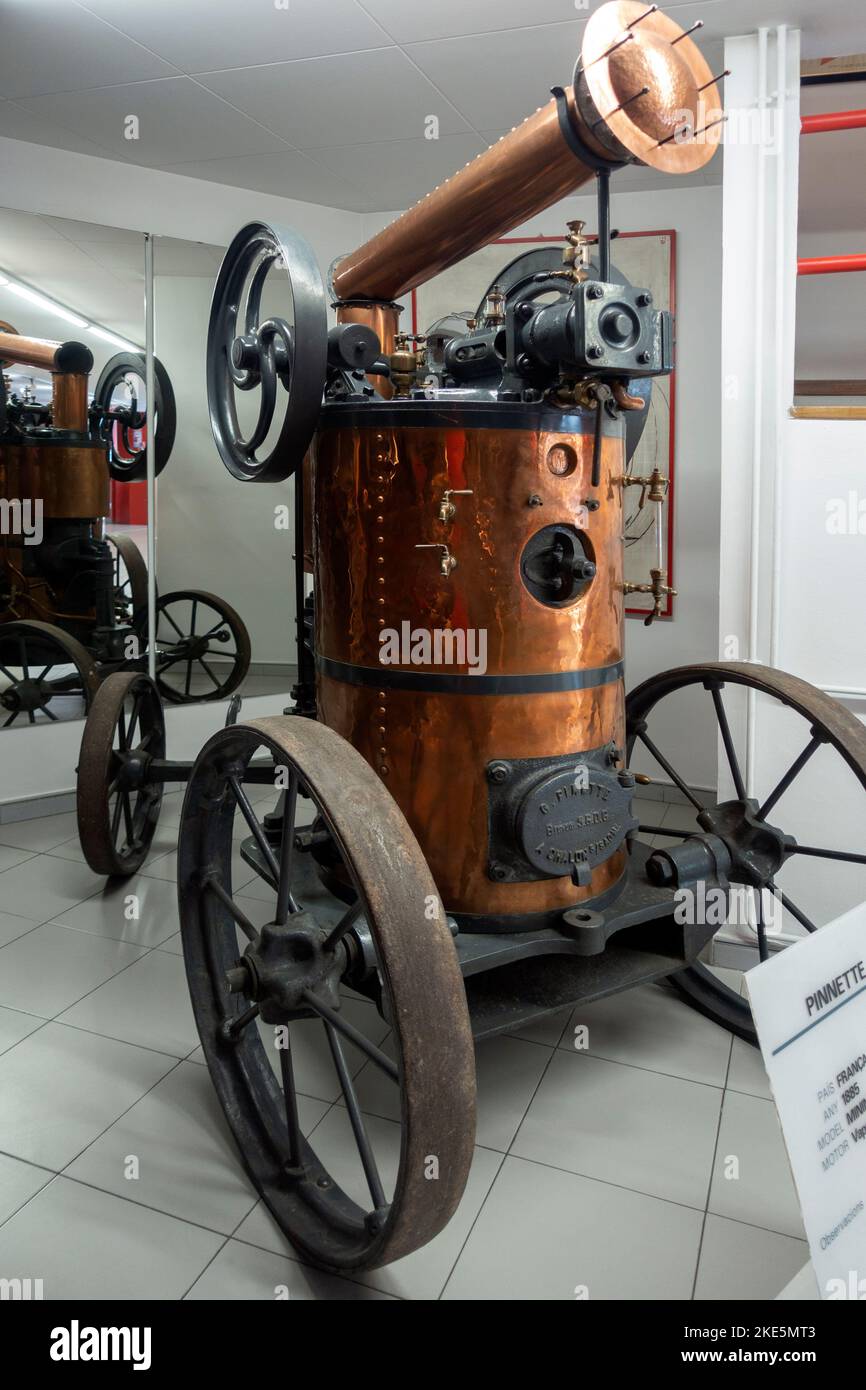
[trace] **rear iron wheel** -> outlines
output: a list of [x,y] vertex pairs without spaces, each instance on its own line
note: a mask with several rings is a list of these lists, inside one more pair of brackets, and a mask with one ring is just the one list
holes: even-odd
[[[199,755],[186,792],[179,842],[179,905],[184,956],[197,1025],[210,1073],[250,1175],[283,1232],[309,1261],[331,1270],[361,1271],[397,1260],[431,1240],[452,1216],[463,1191],[473,1150],[475,1121],[474,1055],[466,999],[454,945],[429,869],[401,812],[368,764],[338,734],[311,720],[289,716],[236,725],[214,735]],[[295,826],[299,795],[311,805],[306,815],[329,832],[355,896],[348,906],[329,898],[303,877],[304,839]],[[298,1116],[297,1052],[311,1045],[311,1032],[332,1072],[332,1099],[340,1101],[307,1139]],[[254,754],[270,759],[284,795],[282,834],[269,837],[243,787]],[[262,868],[262,883],[253,901],[232,889],[232,828],[236,810],[247,822]],[[383,1027],[371,1035],[351,1021],[359,1007]],[[334,1125],[344,1136],[335,1148]]]
[[[843,705],[801,679],[759,664],[722,662],[676,668],[646,680],[627,699],[627,748],[630,767],[647,754],[692,807],[672,806],[662,825],[641,825],[637,834],[658,836],[666,848],[703,834],[717,835],[731,852],[730,882],[741,889],[737,902],[752,906],[733,921],[756,964],[799,935],[808,934],[866,896],[866,850],[862,794],[866,787],[866,729]],[[694,701],[705,701],[725,754],[730,797],[695,791],[670,760],[668,739],[677,727],[693,727]],[[672,981],[699,1011],[753,1044],[758,1040],[747,1000],[702,963],[673,976]],[[779,734],[775,749],[757,749],[752,785],[746,787],[745,706],[746,699],[767,701]],[[829,816],[844,797],[851,808],[850,835],[844,845],[825,845],[820,835],[822,800]],[[826,893],[804,868],[814,860],[836,865],[837,903],[828,905]],[[659,846],[648,866],[664,878],[675,871],[676,852]],[[792,750],[778,766],[770,766],[770,754],[788,749]],[[688,829],[690,814],[697,823]]]

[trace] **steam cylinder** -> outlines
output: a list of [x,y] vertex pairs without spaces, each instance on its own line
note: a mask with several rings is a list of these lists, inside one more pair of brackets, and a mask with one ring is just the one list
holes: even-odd
[[[620,847],[593,869],[590,881],[577,888],[569,875],[499,883],[492,874],[489,811],[491,763],[574,756],[624,739],[622,487],[624,445],[621,422],[607,422],[602,441],[600,487],[590,489],[596,412],[502,403],[413,402],[326,405],[312,450],[318,717],[352,743],[374,767],[399,804],[422,847],[447,910],[462,915],[504,918],[553,913],[611,890],[624,872],[625,852]],[[533,535],[552,525],[577,526],[597,572],[575,600],[553,606],[534,597],[523,576],[520,559]],[[381,634],[404,633],[472,630],[486,642],[486,671],[413,659],[409,648],[397,663],[383,664]],[[445,489],[453,490],[454,518],[440,519]],[[443,574],[443,553],[456,559],[456,567]],[[601,503],[595,511],[582,506],[590,494]]]

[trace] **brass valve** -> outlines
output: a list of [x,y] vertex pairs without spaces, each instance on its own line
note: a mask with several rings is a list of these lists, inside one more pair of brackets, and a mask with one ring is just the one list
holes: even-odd
[[627,582],[622,585],[624,594],[635,593],[651,594],[654,599],[653,609],[648,613],[644,621],[644,626],[650,626],[656,617],[660,616],[665,598],[669,596],[677,596],[677,590],[665,584],[667,575],[665,570],[658,568],[650,568],[650,582],[638,584]]
[[[394,339],[394,349],[389,358],[391,371],[390,378],[395,397],[407,397],[412,387],[417,384],[420,375],[426,364],[425,337],[421,335],[412,335],[398,332]],[[415,343],[415,348],[410,347],[410,343]]]
[[416,543],[414,548],[418,549],[427,548],[438,549],[440,552],[440,573],[445,578],[449,578],[452,572],[457,566],[457,558],[451,554],[447,545],[443,543]]
[[590,239],[582,233],[586,223],[578,218],[568,222],[567,244],[563,252],[564,273],[575,283],[580,283],[588,278],[590,263]]
[[466,489],[445,489],[442,500],[438,509],[438,518],[440,522],[445,523],[451,522],[456,514],[456,505],[449,499],[453,496],[472,495],[473,489],[464,488]]
[[669,478],[662,475],[656,466],[650,476],[631,475],[627,474],[618,479],[623,487],[636,486],[641,486],[641,494],[638,506],[638,511],[643,508],[647,500],[659,504],[664,501],[669,487]]

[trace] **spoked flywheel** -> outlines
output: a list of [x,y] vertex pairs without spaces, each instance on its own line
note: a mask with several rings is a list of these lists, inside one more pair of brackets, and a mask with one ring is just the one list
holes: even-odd
[[[642,825],[638,834],[661,836],[665,846],[655,848],[646,868],[655,882],[668,886],[694,884],[695,855],[702,852],[696,837],[709,837],[735,893],[726,919],[739,941],[752,947],[754,963],[826,923],[866,898],[866,729],[843,705],[801,679],[758,664],[723,662],[677,668],[651,678],[631,692],[627,702],[627,745],[631,770],[655,767],[663,778],[677,787],[691,807],[671,806],[662,825]],[[700,963],[671,978],[696,1008],[750,1042],[757,1041],[748,1001]],[[683,774],[671,742],[678,728],[700,728],[701,702],[724,751],[726,789],[719,795],[694,789]],[[746,754],[748,702],[761,704],[764,719],[772,718],[773,745],[753,746],[750,760]],[[848,827],[844,843],[829,843],[821,827],[835,823]],[[833,867],[832,876],[816,874],[816,862]]]
[[[155,677],[160,696],[173,704],[225,699],[237,689],[249,670],[251,651],[249,634],[239,614],[221,598],[205,591],[181,590],[159,595],[156,602],[155,653]],[[140,610],[134,624],[146,642],[148,632],[147,611]]]
[[[98,379],[90,409],[91,430],[105,446],[111,477],[120,482],[136,482],[146,478],[147,468],[146,447],[141,444],[141,433],[146,427],[146,363],[143,354],[123,352],[109,360]],[[166,370],[158,359],[154,358],[154,409],[155,429],[154,440],[155,474],[159,474],[167,463],[173,447],[176,430],[176,409],[173,389]]]
[[39,621],[23,620],[0,625],[0,728],[36,723],[43,719],[55,722],[61,719],[79,718],[86,712],[99,685],[99,675],[95,661],[83,645],[57,626]]
[[[284,1233],[307,1259],[330,1270],[359,1271],[391,1262],[424,1245],[444,1227],[461,1197],[473,1151],[475,1114],[474,1057],[466,999],[454,944],[428,867],[402,813],[367,763],[338,734],[310,719],[291,717],[258,720],[221,730],[202,749],[187,789],[179,839],[179,905],[184,955],[197,1025],[214,1084],[250,1175]],[[310,1029],[329,1060],[336,1106],[306,1139],[298,1119],[298,1046],[309,1043]],[[299,795],[306,817],[330,835],[356,896],[348,906],[317,892],[303,872],[311,835],[295,828]],[[236,810],[247,821],[271,894],[258,916],[232,888],[232,829]],[[282,834],[269,837],[243,787],[254,755],[272,760],[276,782],[285,786]],[[354,992],[367,998],[362,1007],[383,1027],[375,1034],[351,1021]],[[327,1120],[349,1137],[350,1157]]]
[[[211,425],[218,452],[226,468],[240,481],[275,482],[288,478],[302,462],[318,420],[326,377],[327,347],[327,314],[324,287],[318,265],[310,247],[296,232],[254,221],[240,230],[226,252],[214,291],[207,341],[207,386]],[[262,301],[270,271],[285,270],[291,292],[292,320],[263,312]],[[258,413],[247,434],[239,423],[236,393],[258,391]],[[286,392],[285,414],[276,433],[280,388]]]
[[165,758],[165,727],[159,694],[147,674],[120,671],[107,676],[98,692],[85,725],[80,754],[77,784],[77,814],[79,837],[87,863],[94,872],[106,875],[130,875],[144,863],[156,830],[162,801],[162,784],[148,780],[148,768],[153,760]]

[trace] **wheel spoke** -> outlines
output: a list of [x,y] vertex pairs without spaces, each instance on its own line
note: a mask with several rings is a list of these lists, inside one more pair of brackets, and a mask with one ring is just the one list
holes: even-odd
[[808,932],[812,933],[818,930],[817,926],[812,922],[775,883],[769,882],[768,886],[785,908]]
[[753,890],[759,955],[762,962],[768,960],[768,950],[766,934],[766,927],[763,910],[763,888],[758,888]]
[[163,608],[161,611],[163,616],[168,620],[175,630],[182,641],[186,641],[186,635],[178,625],[167,608]]
[[862,864],[866,864],[866,855],[845,851],[837,851],[801,845],[796,845],[793,853],[839,861]]
[[117,837],[121,822],[121,818],[123,813],[123,793],[118,793],[112,817],[110,830],[112,843],[116,845]]
[[202,886],[214,893],[230,914],[237,925],[250,942],[258,941],[259,932],[229,895],[215,876],[209,875],[203,879]]
[[302,996],[304,1002],[363,1052],[393,1080],[399,1083],[399,1073],[396,1064],[383,1052],[370,1042],[368,1038],[332,1008],[307,989]]
[[277,1049],[280,1055],[280,1067],[286,1114],[286,1125],[289,1143],[289,1165],[293,1168],[299,1168],[301,1160],[302,1142],[292,1061],[289,1028],[287,1024],[285,1031],[285,1045]]
[[228,1031],[232,1037],[236,1037],[259,1015],[260,1007],[258,1003],[253,1003],[244,1011],[232,1019],[228,1023]]
[[275,857],[243,788],[240,784],[236,776],[230,775],[227,779],[240,809],[272,874],[274,883],[279,883],[280,871]]
[[813,733],[809,743],[776,786],[761,806],[757,814],[759,819],[765,819],[768,813],[781,797],[819,747],[823,740]]
[[332,951],[343,937],[351,928],[362,914],[363,906],[359,897],[346,911],[341,917],[340,920],[327,937],[323,947],[325,951]]
[[200,655],[197,659],[199,664],[206,672],[212,681],[217,690],[221,689],[221,684],[214,675],[210,668]]
[[725,749],[728,762],[738,798],[743,802],[747,799],[746,790],[733,742],[727,717],[722,698],[720,685],[712,684],[710,688],[721,735]]
[[292,771],[284,800],[283,813],[282,836],[275,921],[278,926],[286,923],[290,911],[295,911],[296,907],[291,890],[297,794],[297,775]]
[[637,734],[648,750],[676,785],[696,808],[699,811],[704,811],[704,807],[696,798],[691,790],[643,730],[638,730]]
[[135,844],[135,839],[131,806],[130,793],[126,791],[121,791],[120,796],[123,807],[123,816],[125,829],[127,840],[127,847],[131,850]]
[[192,668],[192,661],[190,658],[187,663],[184,691],[185,696],[189,697],[191,688]]
[[337,1072],[374,1208],[378,1210],[387,1205],[385,1194],[350,1073],[345,1058],[339,1036],[331,1024],[325,1020],[324,1025],[334,1064]]

